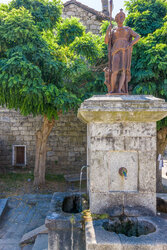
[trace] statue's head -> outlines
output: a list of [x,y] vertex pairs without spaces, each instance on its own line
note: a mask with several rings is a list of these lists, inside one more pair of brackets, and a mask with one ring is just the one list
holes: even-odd
[[117,23],[118,25],[118,23],[123,24],[123,23],[125,19],[125,12],[124,14],[123,9],[121,9],[119,13],[116,15],[115,20]]

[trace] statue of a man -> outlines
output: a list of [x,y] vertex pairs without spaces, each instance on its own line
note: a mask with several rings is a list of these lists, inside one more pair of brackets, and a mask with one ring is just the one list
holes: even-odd
[[109,67],[104,69],[105,73],[105,84],[106,84],[108,88],[108,92],[111,94],[127,94],[128,92],[128,82],[130,81],[131,77],[131,71],[130,73],[131,63],[132,51],[133,45],[137,43],[140,38],[140,36],[130,28],[129,27],[125,27],[124,28],[123,23],[125,19],[125,15],[122,9],[121,9],[119,13],[116,15],[115,20],[117,23],[118,27],[112,28],[111,24],[107,30],[105,38],[105,43],[109,45],[111,49],[112,50],[109,50],[110,63]]

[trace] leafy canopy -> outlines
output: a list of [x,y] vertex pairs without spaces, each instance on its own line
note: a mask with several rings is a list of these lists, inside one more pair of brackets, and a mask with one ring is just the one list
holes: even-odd
[[165,15],[166,17],[167,8],[167,4],[166,0],[129,0],[131,1],[126,1],[126,10],[128,11],[128,15],[126,19],[126,25],[132,28],[138,33],[142,36],[146,36],[150,33],[152,33],[163,26],[164,20]]
[[31,14],[35,23],[38,27],[41,30],[45,29],[45,30],[49,29],[53,29],[56,24],[59,20],[62,13],[62,5],[60,0],[51,0],[53,1],[45,0],[13,0],[9,5],[9,10],[15,9],[19,9],[22,7],[23,7],[28,10]]
[[75,18],[63,20],[60,17],[62,10],[62,6],[59,0],[50,1],[46,0],[14,0],[8,5],[0,5],[0,105],[5,105],[9,108],[19,109],[23,115],[33,114],[34,116],[39,114],[46,115],[50,119],[57,116],[60,111],[62,112],[77,108],[85,96],[86,89],[83,88],[85,81],[89,82],[96,78],[91,73],[91,66],[97,58],[103,55],[102,43],[98,36],[85,33],[85,27]]
[[[130,88],[134,94],[138,94],[153,95],[157,97],[165,99],[167,102],[167,2],[158,0],[151,0],[147,1],[143,0],[131,0],[126,2],[128,11],[130,12],[126,20],[126,24],[130,25],[143,36],[140,40],[137,45],[134,46],[131,71],[132,71],[132,79],[130,83]],[[167,120],[166,118],[159,122],[158,123],[158,129],[163,126],[167,126]],[[138,15],[142,18],[139,21]],[[135,12],[137,14],[135,19]],[[133,20],[132,15],[134,15],[134,19]],[[147,15],[144,14],[147,12]]]

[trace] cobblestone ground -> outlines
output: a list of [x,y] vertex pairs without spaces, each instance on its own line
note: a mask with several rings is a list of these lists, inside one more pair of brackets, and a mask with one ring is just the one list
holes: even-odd
[[0,250],[20,250],[19,243],[20,240],[24,234],[44,224],[45,218],[49,209],[50,203],[52,196],[52,195],[27,194],[29,195],[26,195],[9,198],[8,203],[8,207],[0,223]]

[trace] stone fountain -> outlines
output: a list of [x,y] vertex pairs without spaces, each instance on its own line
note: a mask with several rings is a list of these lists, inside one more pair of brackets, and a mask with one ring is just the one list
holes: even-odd
[[[165,234],[167,227],[167,222],[156,216],[156,122],[167,116],[167,104],[164,100],[156,98],[152,96],[113,95],[105,96],[95,96],[83,102],[78,112],[78,118],[87,124],[87,163],[90,167],[88,169],[88,185],[90,209],[92,214],[101,214],[108,213],[112,220],[107,221],[86,222],[86,241],[87,249],[124,249],[167,249],[167,238]],[[121,225],[121,220],[126,223],[123,227],[125,231],[133,231],[138,233],[129,232],[130,237],[123,233],[122,227],[120,233],[113,229],[117,228]],[[128,223],[133,225],[130,229],[125,227]],[[139,248],[134,248],[139,245]]]
[[[75,208],[77,208],[78,194],[55,194],[53,197],[51,213],[46,220],[46,225],[49,231],[49,250],[62,249],[74,249],[78,250],[85,249],[85,244],[86,241],[86,250],[144,250],[148,249],[153,250],[167,250],[167,221],[161,218],[156,215],[156,163],[157,159],[156,150],[156,122],[167,116],[167,104],[164,100],[156,98],[152,96],[142,96],[128,95],[128,83],[130,80],[130,70],[132,51],[133,45],[138,42],[140,36],[130,28],[122,26],[125,16],[122,10],[115,17],[118,27],[113,29],[110,24],[106,34],[105,41],[108,45],[109,57],[109,66],[104,69],[105,75],[105,83],[108,89],[108,95],[103,95],[95,96],[84,101],[78,111],[78,118],[83,122],[87,124],[87,165],[89,165],[87,183],[89,198],[90,212],[96,216],[107,214],[107,219],[99,219],[93,222],[88,212],[85,213],[85,243],[83,238],[83,232],[80,225],[81,217],[80,211]],[[70,221],[71,213],[78,213],[75,227],[71,226]],[[70,235],[75,235],[74,240]],[[112,11],[112,0],[110,8]]]

